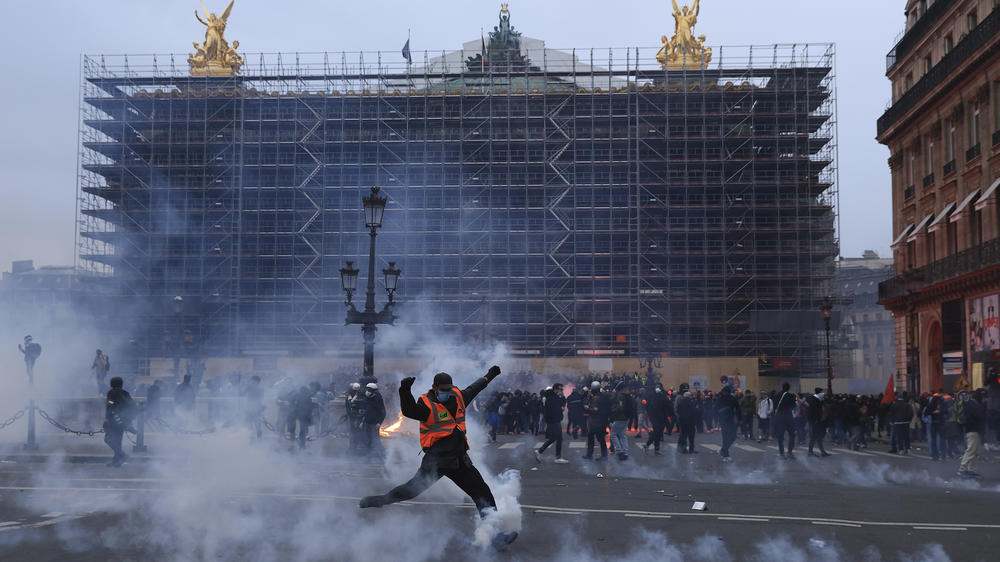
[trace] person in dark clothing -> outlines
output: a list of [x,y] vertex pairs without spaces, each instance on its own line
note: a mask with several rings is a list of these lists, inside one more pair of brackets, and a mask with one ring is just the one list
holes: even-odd
[[736,397],[732,395],[732,392],[729,386],[723,386],[715,401],[715,408],[716,418],[720,426],[722,434],[722,446],[720,453],[724,462],[731,462],[730,452],[730,448],[737,438],[737,430],[740,413],[740,404]]
[[[775,403],[773,421],[774,436],[776,437],[779,449],[779,453],[782,458],[794,459],[793,451],[796,437],[795,432],[795,424],[793,415],[797,401],[795,395],[789,391],[790,387],[789,383],[786,382],[782,384],[782,391]],[[788,438],[788,451],[786,456],[784,444],[784,439],[787,432]]]
[[679,429],[678,450],[681,454],[697,454],[694,442],[695,438],[696,426],[699,414],[695,400],[687,384],[681,384],[674,409],[677,416]]
[[965,432],[966,448],[962,457],[958,475],[967,478],[977,478],[981,476],[975,470],[976,461],[983,457],[982,438],[987,428],[987,410],[985,404],[986,392],[978,390],[974,393],[962,392],[960,396],[961,404],[958,415],[959,421]]
[[161,415],[161,409],[162,387],[158,378],[148,389],[146,402],[144,410],[144,416],[147,421],[159,418]]
[[846,445],[852,450],[856,451],[860,448],[863,438],[865,421],[857,397],[850,395],[844,404],[842,421],[844,429],[847,435],[847,440]]
[[312,423],[313,418],[314,404],[312,400],[312,394],[307,386],[302,386],[293,396],[287,424],[289,434],[291,439],[295,440],[296,426],[298,424],[298,444],[300,449],[304,449],[307,438],[309,427]]
[[654,455],[660,455],[660,445],[662,440],[665,427],[669,418],[673,416],[673,410],[672,405],[661,385],[657,385],[654,390],[647,399],[646,409],[648,418],[652,427],[646,443],[643,448],[646,452],[651,444],[654,446]]
[[601,391],[601,386],[597,380],[591,383],[591,391],[585,407],[588,415],[587,444],[585,459],[592,460],[595,443],[600,443],[601,459],[607,459],[608,454],[605,436],[610,419],[612,404],[611,396],[607,393]]
[[578,388],[574,388],[567,399],[567,412],[568,422],[566,431],[568,435],[571,435],[573,439],[576,439],[581,431],[585,432],[586,428],[584,409],[584,397]]
[[136,431],[130,426],[135,414],[135,405],[130,395],[123,387],[123,379],[119,377],[112,377],[110,381],[110,389],[106,396],[106,403],[105,418],[103,426],[105,443],[112,449],[114,456],[107,466],[119,467],[124,463],[127,457],[121,446],[122,438],[125,431]]
[[263,401],[262,389],[260,385],[261,380],[259,376],[255,375],[251,377],[250,382],[245,391],[246,405],[246,420],[248,425],[255,434],[258,441],[262,438],[262,417],[265,409]]
[[897,396],[895,401],[891,404],[889,412],[889,418],[892,425],[891,434],[892,445],[889,452],[903,455],[907,455],[910,447],[909,432],[909,426],[913,416],[913,410],[909,402],[907,393],[905,392]]
[[196,392],[191,383],[191,375],[184,375],[182,383],[177,386],[174,392],[174,408],[188,414],[193,413],[195,406],[195,402]]
[[30,385],[33,385],[34,366],[41,353],[41,345],[33,341],[32,335],[26,335],[24,338],[24,345],[18,344],[18,350],[23,354]]
[[542,413],[542,401],[536,394],[532,394],[528,397],[526,406],[528,423],[527,426],[527,430],[533,435],[537,435],[539,427],[539,418]]
[[[365,496],[360,500],[359,508],[378,507],[411,499],[423,492],[442,477],[447,477],[473,499],[481,517],[485,518],[488,513],[496,510],[496,502],[491,491],[467,454],[469,448],[465,430],[465,405],[471,402],[501,372],[499,366],[493,365],[486,375],[459,392],[455,392],[451,375],[444,373],[435,374],[432,388],[417,401],[410,390],[416,378],[408,377],[401,381],[399,392],[401,411],[404,416],[420,422],[420,440],[424,455],[420,467],[412,479],[382,495]],[[501,533],[493,538],[493,545],[499,549],[511,543],[517,537],[517,533]]]
[[810,436],[808,448],[808,456],[819,456],[814,453],[814,446],[818,443],[819,449],[822,457],[831,456],[824,450],[823,441],[827,426],[829,406],[822,389],[817,387],[814,394],[806,398],[807,408],[807,414],[810,430]]
[[563,395],[563,385],[557,382],[552,388],[544,393],[542,409],[545,426],[546,440],[539,449],[535,451],[535,458],[538,463],[542,462],[541,456],[550,445],[555,444],[555,462],[561,464],[569,462],[562,458],[562,438],[561,423],[563,416],[563,409],[566,404],[566,399]]
[[382,456],[383,452],[378,429],[386,417],[386,410],[383,398],[379,392],[377,383],[368,383],[362,395],[365,402],[364,408],[362,432],[362,445],[363,451],[370,455]]
[[943,459],[944,454],[943,441],[944,413],[943,407],[943,401],[940,393],[934,393],[925,407],[925,415],[930,418],[929,432],[931,449],[932,460],[938,460]]

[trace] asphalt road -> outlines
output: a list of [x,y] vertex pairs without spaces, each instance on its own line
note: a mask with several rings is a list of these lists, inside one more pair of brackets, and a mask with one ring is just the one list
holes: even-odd
[[[687,559],[826,560],[992,560],[1000,550],[1000,466],[991,459],[981,464],[982,481],[956,477],[957,461],[933,462],[919,449],[906,458],[889,454],[881,443],[859,453],[831,447],[831,458],[809,458],[802,449],[795,460],[781,460],[770,444],[738,440],[733,463],[722,464],[718,455],[719,434],[698,435],[698,455],[680,455],[670,446],[658,457],[634,447],[630,460],[589,461],[581,459],[583,440],[564,442],[567,465],[554,464],[551,449],[539,465],[529,451],[540,439],[529,436],[501,436],[498,443],[473,442],[480,470],[493,476],[511,468],[520,471],[521,536],[507,551],[498,554],[471,546],[475,523],[473,506],[446,481],[410,502],[367,511],[356,508],[359,496],[384,490],[407,479],[420,463],[410,436],[396,438],[408,446],[392,449],[387,465],[357,461],[335,453],[345,444],[333,439],[300,454],[275,441],[244,455],[245,441],[229,451],[223,434],[193,450],[178,449],[163,457],[136,458],[118,470],[93,461],[99,457],[8,454],[0,463],[0,560],[430,560],[447,558],[521,560]],[[509,489],[497,484],[497,497],[510,497]],[[694,501],[706,502],[706,511],[692,510]]]

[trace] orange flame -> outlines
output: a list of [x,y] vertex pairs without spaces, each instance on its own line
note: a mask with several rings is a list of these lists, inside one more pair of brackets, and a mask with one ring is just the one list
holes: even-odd
[[389,437],[394,433],[399,431],[402,426],[404,418],[403,414],[400,412],[396,421],[396,422],[388,426],[382,427],[378,430],[381,437]]

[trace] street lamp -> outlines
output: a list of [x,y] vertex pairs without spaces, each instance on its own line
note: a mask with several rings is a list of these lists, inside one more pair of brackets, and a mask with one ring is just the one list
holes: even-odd
[[392,325],[396,318],[389,309],[395,304],[393,299],[401,271],[395,267],[395,262],[389,262],[389,267],[382,270],[384,277],[388,300],[380,312],[375,310],[375,242],[378,230],[381,226],[387,198],[379,195],[379,187],[372,187],[369,195],[362,198],[365,214],[365,226],[370,229],[370,246],[365,306],[363,311],[358,311],[352,301],[353,294],[357,287],[359,270],[353,266],[353,262],[348,261],[346,266],[340,270],[342,285],[347,297],[345,304],[348,308],[345,324],[361,324],[364,338],[363,378],[374,378],[374,339],[377,325],[382,324]]
[[184,309],[184,301],[183,297],[178,295],[172,298],[172,306],[175,317],[176,328],[177,332],[176,339],[176,353],[174,361],[174,371],[175,379],[179,379],[181,375],[181,360],[183,352],[183,321],[182,317]]
[[826,338],[826,352],[827,374],[827,394],[832,397],[832,386],[833,370],[831,360],[830,333],[831,313],[833,309],[833,305],[831,297],[827,296],[823,298],[823,303],[820,307],[823,313],[825,326]]

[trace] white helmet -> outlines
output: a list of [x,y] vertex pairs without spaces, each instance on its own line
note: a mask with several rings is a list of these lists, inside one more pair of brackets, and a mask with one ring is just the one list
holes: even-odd
[[551,386],[547,386],[545,389],[545,391],[550,391],[554,388]]
[[354,382],[356,383],[351,383],[350,387],[355,390],[357,390],[361,388],[360,383]]
[[378,389],[378,385],[375,383],[368,383],[366,386],[367,389],[376,390]]

